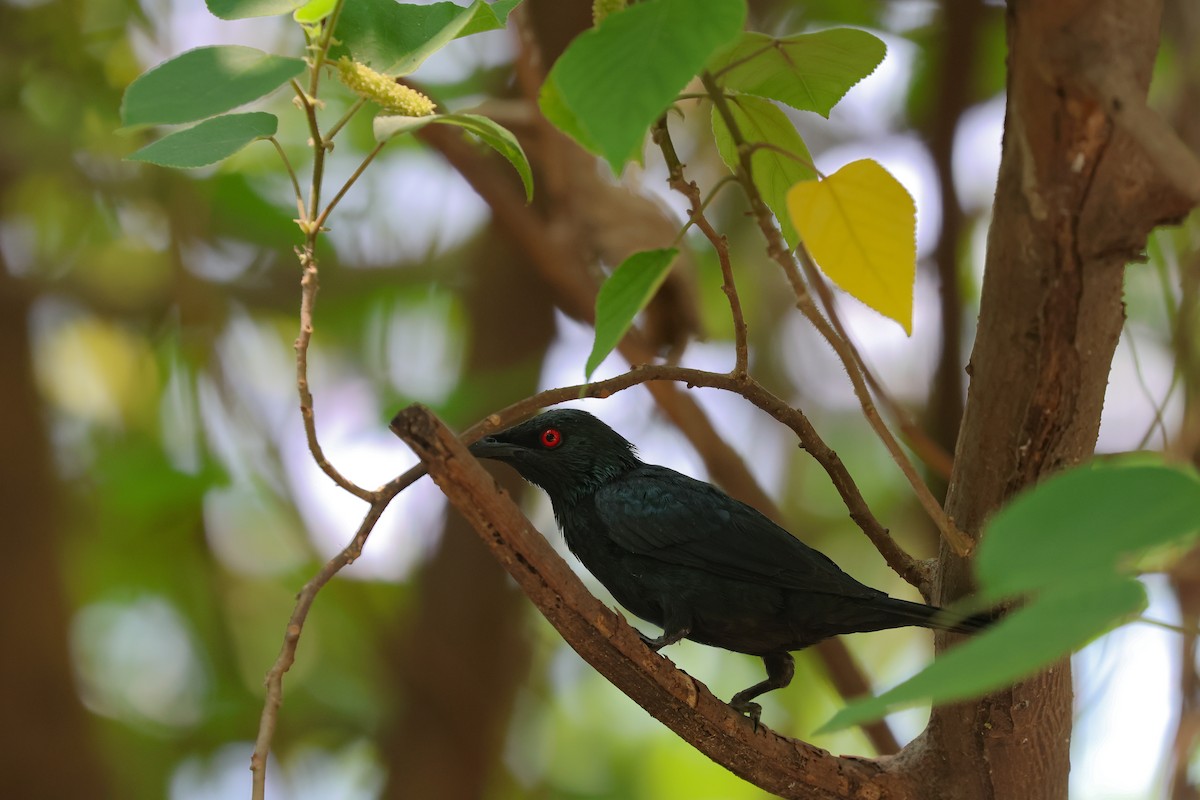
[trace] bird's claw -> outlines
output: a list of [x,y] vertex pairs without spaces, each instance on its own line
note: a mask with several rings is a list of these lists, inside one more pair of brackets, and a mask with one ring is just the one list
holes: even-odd
[[641,639],[643,644],[647,646],[651,650],[658,652],[662,645],[667,644],[664,642],[665,636],[652,637],[648,636],[640,631],[637,632],[637,637]]
[[730,706],[741,715],[748,717],[752,724],[752,730],[756,733],[760,726],[760,721],[762,708],[759,703],[748,701],[744,701],[739,703],[731,701]]

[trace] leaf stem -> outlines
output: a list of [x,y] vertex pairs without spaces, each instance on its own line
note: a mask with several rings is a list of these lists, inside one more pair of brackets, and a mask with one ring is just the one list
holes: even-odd
[[363,173],[367,167],[384,147],[387,142],[380,142],[375,147],[364,159],[345,183],[338,191],[330,202],[317,218],[315,228],[321,229],[331,212]]
[[[716,182],[703,199],[699,210],[703,211],[707,208],[725,186],[736,184],[738,180],[732,175],[727,175]],[[682,241],[687,231],[696,223],[689,214],[689,218],[685,223],[673,241],[673,246],[678,246]]]
[[827,176],[817,168],[813,162],[798,155],[787,149],[769,142],[753,142],[746,145],[752,156],[755,151],[764,150],[775,152],[787,157],[808,168],[822,180]]
[[367,102],[366,98],[358,98],[356,101],[338,121],[330,128],[325,137],[327,141],[332,141],[340,131]]
[[275,136],[268,137],[268,139],[274,147],[279,155],[292,184],[300,220],[302,222],[308,222],[302,193],[297,176],[285,152],[280,143]]

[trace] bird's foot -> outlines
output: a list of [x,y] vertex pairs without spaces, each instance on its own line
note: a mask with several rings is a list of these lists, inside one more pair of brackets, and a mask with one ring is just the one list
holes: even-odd
[[678,630],[668,632],[667,630],[659,637],[650,637],[639,631],[638,634],[642,641],[652,650],[657,651],[666,646],[678,642],[688,634],[691,628],[685,627]]
[[750,701],[738,701],[735,697],[730,703],[731,708],[750,719],[754,733],[759,729],[762,708],[760,704]]
[[666,645],[671,643],[666,634],[658,637],[651,637],[639,631],[638,634],[643,643],[652,650],[656,652]]

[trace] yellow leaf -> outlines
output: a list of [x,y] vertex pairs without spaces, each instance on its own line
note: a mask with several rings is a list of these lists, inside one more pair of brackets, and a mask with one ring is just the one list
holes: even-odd
[[806,247],[820,268],[835,284],[873,309],[897,322],[911,335],[915,269],[915,206],[911,197],[901,184],[874,160],[859,160],[846,165],[823,180],[800,182],[791,187],[787,195],[788,213]]

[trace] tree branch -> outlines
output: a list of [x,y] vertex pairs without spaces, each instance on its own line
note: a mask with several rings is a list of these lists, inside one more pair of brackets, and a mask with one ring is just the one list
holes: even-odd
[[480,537],[540,611],[578,653],[622,691],[693,746],[739,776],[785,798],[906,798],[914,796],[912,786],[886,769],[889,760],[839,758],[809,744],[783,737],[762,726],[756,732],[750,722],[710,693],[703,684],[675,668],[669,660],[648,649],[621,617],[596,600],[509,498],[449,430],[426,409],[412,405],[394,417],[390,428],[413,448],[450,501],[476,529]]
[[[864,501],[851,475],[836,453],[823,442],[803,412],[789,405],[753,379],[739,380],[725,374],[668,365],[645,365],[607,380],[542,391],[504,409],[465,431],[462,438],[469,443],[489,433],[524,419],[540,409],[560,403],[583,398],[604,398],[632,386],[653,382],[675,382],[697,387],[713,388],[736,393],[794,431],[803,446],[826,471],[847,507],[851,517],[863,530],[892,569],[904,579],[924,593],[929,589],[929,577],[923,563],[912,558],[892,538],[886,528],[879,524]],[[769,498],[766,503],[769,511],[774,510]],[[774,511],[774,519],[779,520],[778,512]]]
[[1131,80],[1110,70],[1089,67],[1083,72],[1084,88],[1095,94],[1112,120],[1126,132],[1141,148],[1163,177],[1177,190],[1196,204],[1200,204],[1200,158],[1183,142],[1164,118],[1148,105],[1145,92]]

